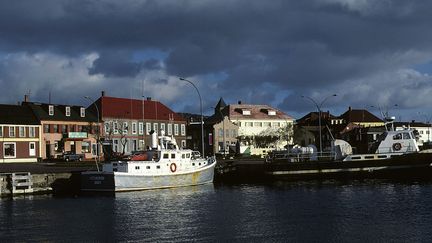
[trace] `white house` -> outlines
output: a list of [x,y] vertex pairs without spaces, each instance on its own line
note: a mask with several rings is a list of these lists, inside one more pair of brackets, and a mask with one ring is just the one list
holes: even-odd
[[[261,148],[257,148],[248,144],[241,144],[251,150],[251,154],[260,155],[266,154],[269,150],[280,149],[284,147],[288,143],[292,143],[292,135],[287,142],[286,139],[286,134],[292,134],[294,119],[290,116],[275,108],[265,105],[243,104],[240,101],[238,104],[228,105],[228,116],[231,121],[239,127],[238,136],[245,136],[249,137],[270,135],[277,136],[281,136],[277,143],[269,147]],[[286,130],[285,135],[280,133],[285,130]]]

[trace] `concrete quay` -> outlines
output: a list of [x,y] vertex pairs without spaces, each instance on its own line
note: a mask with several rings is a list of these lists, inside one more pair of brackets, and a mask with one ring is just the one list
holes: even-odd
[[0,197],[4,197],[22,194],[49,194],[51,193],[57,195],[75,195],[79,193],[80,185],[80,172],[90,170],[95,170],[96,166],[94,162],[66,163],[58,162],[60,163],[10,163],[0,164]]

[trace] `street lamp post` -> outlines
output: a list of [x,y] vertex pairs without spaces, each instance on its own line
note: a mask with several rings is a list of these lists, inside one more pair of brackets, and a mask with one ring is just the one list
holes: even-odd
[[320,148],[320,152],[322,155],[322,139],[321,122],[321,109],[326,100],[332,97],[336,96],[338,95],[334,94],[332,95],[331,95],[322,100],[322,101],[318,106],[318,104],[315,100],[310,97],[306,96],[302,96],[302,98],[304,98],[308,99],[313,102],[313,103],[316,107],[318,111],[319,115],[319,132]]
[[97,158],[97,162],[96,164],[98,172],[99,170],[98,163],[100,162],[99,159],[100,161],[99,145],[100,147],[99,141],[100,143],[100,132],[99,115],[99,111],[98,107],[96,103],[91,97],[87,96],[83,97],[91,102],[92,102],[96,109],[97,113],[97,136],[96,140],[97,144],[96,152]]
[[201,136],[202,150],[202,154],[203,158],[205,156],[204,152],[204,135],[203,120],[203,116],[202,99],[200,93],[198,89],[192,81],[191,83],[191,81],[181,77],[179,77],[179,80],[184,81],[189,83],[194,87],[198,94],[200,102],[200,106],[201,120]]

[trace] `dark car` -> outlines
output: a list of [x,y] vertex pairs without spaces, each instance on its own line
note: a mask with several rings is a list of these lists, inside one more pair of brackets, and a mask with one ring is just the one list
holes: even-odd
[[69,151],[68,152],[64,152],[61,157],[63,160],[68,162],[69,161],[82,161],[84,159],[84,155],[82,154],[77,154],[73,152]]

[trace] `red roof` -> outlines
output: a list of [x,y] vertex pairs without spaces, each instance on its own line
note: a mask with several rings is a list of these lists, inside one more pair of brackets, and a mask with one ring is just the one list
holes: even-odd
[[[126,119],[147,120],[164,120],[185,121],[181,116],[174,112],[166,106],[158,101],[148,100],[138,100],[134,99],[120,98],[103,96],[98,99],[97,103],[100,107],[102,115],[102,119],[105,117],[122,118]],[[143,114],[143,102],[144,104],[144,117]]]

